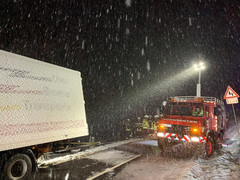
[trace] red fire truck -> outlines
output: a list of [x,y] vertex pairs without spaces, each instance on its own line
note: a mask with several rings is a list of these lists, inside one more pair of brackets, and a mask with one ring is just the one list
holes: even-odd
[[213,152],[221,148],[221,143],[223,139],[224,131],[227,127],[227,122],[224,104],[223,102],[213,97],[205,97],[183,96],[177,96],[175,97],[171,97],[169,103],[168,101],[165,107],[165,114],[159,121],[158,134],[157,132],[158,145],[161,150],[164,150],[164,147],[169,145],[169,143],[174,142],[184,142],[205,143],[205,155],[208,157],[212,156]]

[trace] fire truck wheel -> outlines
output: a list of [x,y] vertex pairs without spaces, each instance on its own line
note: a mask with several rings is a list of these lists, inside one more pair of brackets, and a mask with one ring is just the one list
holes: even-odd
[[213,154],[214,150],[214,146],[212,137],[209,136],[207,139],[207,141],[205,145],[205,149],[207,158],[210,158]]
[[5,179],[10,180],[20,180],[28,178],[31,174],[32,170],[32,164],[31,160],[27,155],[23,154],[17,154],[13,156],[12,156],[6,163],[4,167],[4,173]]

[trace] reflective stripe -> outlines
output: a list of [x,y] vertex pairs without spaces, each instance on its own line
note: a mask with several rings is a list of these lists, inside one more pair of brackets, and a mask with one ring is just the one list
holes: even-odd
[[183,141],[181,140],[183,139],[181,139],[177,136],[176,135],[177,140]]
[[[162,138],[167,138],[168,139],[181,141],[186,142],[184,141],[189,142],[191,142],[191,136],[187,135],[183,135],[183,137],[184,138],[180,139],[177,134],[169,133],[164,133],[164,137]],[[199,142],[202,143],[202,142],[206,142],[206,137],[203,136],[202,138],[200,135],[199,140]]]
[[200,139],[202,142],[206,142],[206,137],[200,137]]
[[188,140],[185,141],[191,141],[190,137],[186,135],[183,136]]
[[171,136],[171,133],[170,133],[165,137],[168,138]]
[[189,141],[186,135],[186,138],[184,134],[183,139],[188,142]]
[[169,133],[165,133],[164,136],[165,139],[167,135],[168,136]]

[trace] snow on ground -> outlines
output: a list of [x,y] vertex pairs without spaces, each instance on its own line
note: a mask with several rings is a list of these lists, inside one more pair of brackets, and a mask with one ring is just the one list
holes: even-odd
[[88,149],[84,151],[73,154],[66,155],[61,157],[59,157],[52,159],[47,159],[47,156],[44,156],[44,155],[38,159],[38,165],[41,169],[41,167],[45,167],[49,165],[55,165],[59,164],[76,159],[79,159],[86,156],[93,154],[97,152],[103,151],[118,146],[129,143],[136,141],[138,140],[136,139],[129,139],[131,140],[127,140],[113,143],[97,147],[89,149]]
[[237,137],[240,129],[240,124],[238,127],[234,125],[232,127],[228,128],[228,129],[224,134],[225,138],[233,138]]
[[116,180],[124,180],[122,179],[131,180],[138,180],[136,179],[143,180],[161,180],[169,179],[173,180],[182,179],[184,176],[188,171],[192,161],[191,159],[178,159],[171,157],[165,157],[153,155],[148,155],[150,156],[146,156],[135,162],[132,162],[126,165],[113,179]]
[[199,158],[193,163],[191,167],[192,167],[184,179],[189,180],[197,179],[201,180],[210,179],[214,179],[218,180],[222,179],[227,180],[227,179],[232,180],[233,179],[239,180],[240,178],[240,135],[237,136],[237,131],[236,133],[237,128],[236,127],[229,130],[227,135],[230,137],[234,137],[235,139],[234,143],[230,146],[226,148],[223,148],[222,151],[221,155],[215,153],[211,158],[207,160],[205,159]]
[[234,161],[233,156],[229,153],[224,153],[223,155],[219,156],[218,155],[208,160],[200,159],[202,158],[197,159],[193,164],[192,162],[192,167],[186,177],[187,180],[199,179],[200,180],[211,179],[215,179],[217,180],[222,179],[226,180],[227,179],[234,179],[239,180],[240,178],[240,168],[238,164]]
[[107,164],[113,165],[117,165],[137,155],[135,154],[123,151],[112,149],[109,150],[93,154],[87,157],[89,159],[97,160],[103,162]]
[[147,140],[149,141],[145,141],[139,142],[139,144],[146,145],[154,146],[158,146],[158,144],[156,140]]
[[132,180],[139,179],[144,180],[173,179],[171,180],[183,179],[188,172],[195,157],[196,151],[196,146],[193,144],[188,143],[188,144],[174,144],[170,147],[166,148],[163,154],[157,146],[157,140],[147,140],[133,144],[132,144],[131,148],[139,148],[142,152],[142,156],[139,160],[130,162],[129,164],[125,165],[121,171],[112,179],[116,180],[120,180],[125,179]]

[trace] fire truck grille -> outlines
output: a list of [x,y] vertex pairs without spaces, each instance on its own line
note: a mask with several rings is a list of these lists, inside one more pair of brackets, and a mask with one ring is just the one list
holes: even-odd
[[180,134],[188,134],[189,130],[190,132],[190,127],[186,126],[174,125],[171,126],[173,127],[169,127],[167,128],[167,132],[171,133]]

